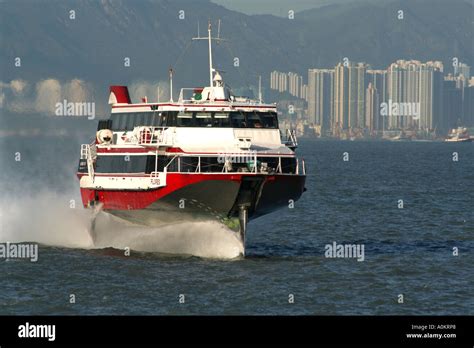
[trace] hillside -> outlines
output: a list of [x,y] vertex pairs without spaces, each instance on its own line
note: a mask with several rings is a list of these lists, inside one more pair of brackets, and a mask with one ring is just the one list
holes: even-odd
[[[400,58],[416,58],[422,60],[439,59],[450,65],[453,56],[471,65],[474,61],[472,18],[473,6],[464,0],[421,0],[381,2],[378,6],[371,2],[358,1],[343,5],[339,4],[298,12],[293,20],[269,15],[247,15],[230,10],[206,0],[145,0],[135,1],[113,0],[91,1],[21,1],[0,2],[0,48],[1,81],[6,82],[15,79],[35,81],[50,77],[64,81],[77,78],[90,82],[102,91],[110,84],[117,83],[123,84],[138,80],[151,81],[167,80],[168,67],[175,66],[176,85],[199,85],[207,81],[207,47],[205,43],[191,42],[191,37],[197,35],[197,23],[200,23],[201,35],[206,34],[206,25],[209,18],[222,20],[221,35],[229,39],[231,43],[221,44],[215,51],[216,66],[226,71],[225,79],[237,88],[256,83],[256,74],[262,74],[266,84],[271,70],[294,71],[305,75],[309,67],[331,67],[344,56],[355,61],[363,60],[380,69]],[[14,57],[21,57],[23,65],[19,69],[13,65]],[[124,57],[131,58],[131,67],[124,67]],[[404,12],[404,20],[396,19],[400,7]],[[233,67],[234,56],[240,59],[240,67]],[[74,20],[68,19],[71,8],[77,16]],[[180,10],[185,10],[185,19],[179,19]]]

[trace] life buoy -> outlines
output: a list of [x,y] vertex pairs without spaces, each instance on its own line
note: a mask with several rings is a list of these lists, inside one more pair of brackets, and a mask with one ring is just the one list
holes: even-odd
[[98,131],[96,137],[97,143],[102,144],[110,144],[112,141],[113,137],[113,133],[111,130],[107,129],[103,129]]

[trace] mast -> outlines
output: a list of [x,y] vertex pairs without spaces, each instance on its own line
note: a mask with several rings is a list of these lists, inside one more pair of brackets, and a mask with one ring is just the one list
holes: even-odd
[[212,48],[211,29],[211,23],[209,20],[208,27],[208,36],[209,54],[209,78],[210,83],[209,86],[212,87],[213,85],[213,77],[212,56]]
[[209,87],[213,87],[213,72],[214,74],[212,55],[212,40],[222,41],[226,41],[226,40],[219,37],[220,33],[220,21],[219,19],[218,30],[218,37],[212,37],[212,33],[211,22],[209,19],[208,26],[208,36],[206,37],[200,37],[199,34],[199,28],[198,31],[198,37],[195,37],[191,40],[207,40],[208,42],[209,58]]

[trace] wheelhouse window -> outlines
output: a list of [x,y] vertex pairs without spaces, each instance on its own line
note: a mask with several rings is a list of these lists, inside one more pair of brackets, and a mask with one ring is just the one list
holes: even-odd
[[161,120],[161,113],[157,112],[143,112],[139,113],[116,113],[112,114],[110,118],[111,124],[111,130],[116,131],[129,131],[133,130],[136,126],[160,126]]
[[260,116],[258,113],[254,112],[250,112],[246,114],[246,120],[248,129],[249,128],[263,128],[263,127]]
[[263,113],[260,113],[260,119],[262,123],[263,128],[279,129],[278,128],[278,121],[277,114],[273,112],[267,112]]
[[201,112],[197,112],[193,115],[195,118],[195,126],[198,127],[212,127],[213,122],[211,113]]
[[215,112],[213,116],[213,127],[230,127],[230,120],[229,113],[221,112]]
[[162,112],[162,117],[163,121],[161,124],[161,126],[165,126],[170,127],[177,126],[177,118],[178,112],[172,111],[164,111],[166,112]]
[[190,112],[179,112],[177,116],[177,126],[180,127],[192,127],[193,125],[193,114]]
[[149,122],[150,126],[158,127],[160,125],[161,119],[161,113],[158,113],[156,112],[149,115],[150,118],[150,120]]
[[231,126],[235,128],[259,128],[274,129],[278,129],[278,125],[277,114],[273,112],[230,112],[231,122]]
[[247,124],[246,122],[244,113],[238,112],[231,112],[230,115],[231,123],[231,127],[236,128],[247,128]]
[[152,112],[128,113],[113,113],[108,121],[113,131],[131,131],[136,127],[141,126],[160,127],[190,127],[249,128],[278,129],[278,121],[276,112],[258,112],[254,111],[250,112],[239,111],[229,112],[194,112],[188,111],[184,112],[170,111],[165,111],[161,112],[156,111]]

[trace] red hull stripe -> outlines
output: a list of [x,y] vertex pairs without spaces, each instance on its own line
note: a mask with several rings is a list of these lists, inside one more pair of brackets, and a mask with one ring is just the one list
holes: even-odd
[[[175,191],[192,184],[207,180],[223,180],[241,182],[245,174],[193,174],[193,175],[177,173],[169,173],[167,177],[167,186],[158,189],[147,191],[130,191],[118,190],[114,191],[110,190],[102,191],[98,190],[97,195],[100,202],[104,204],[103,208],[109,210],[125,210],[144,209],[156,201]],[[94,200],[96,191],[91,189],[81,188],[81,195],[84,206],[87,207],[89,202]],[[264,178],[268,181],[283,180],[300,180],[300,176],[291,176],[274,175]]]
[[[191,175],[176,173],[169,173],[167,176],[167,186],[157,189],[149,191],[97,191],[99,201],[104,204],[103,208],[111,210],[123,210],[144,209],[155,201],[185,186],[207,180],[229,180],[241,182],[243,174],[230,174],[226,175],[218,174],[207,174],[209,175],[195,174]],[[94,200],[95,190],[83,188],[81,188],[81,195],[84,206],[87,207],[89,202]]]

